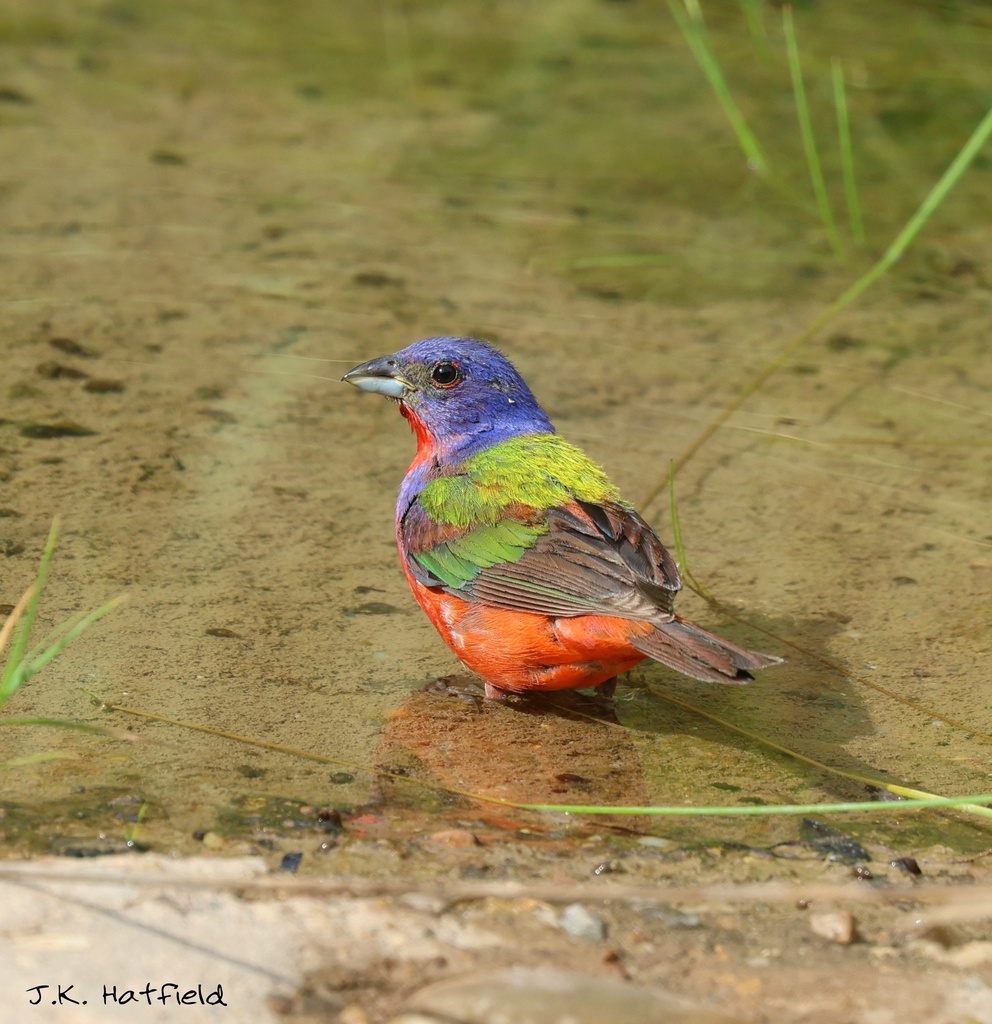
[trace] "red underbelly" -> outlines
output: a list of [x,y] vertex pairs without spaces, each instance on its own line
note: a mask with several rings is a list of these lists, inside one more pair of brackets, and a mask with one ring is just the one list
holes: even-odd
[[500,689],[510,691],[569,689],[596,686],[644,661],[644,656],[629,644],[630,636],[651,630],[650,624],[603,616],[583,616],[559,618],[484,606],[420,584],[406,573],[413,595],[449,646],[464,664]]

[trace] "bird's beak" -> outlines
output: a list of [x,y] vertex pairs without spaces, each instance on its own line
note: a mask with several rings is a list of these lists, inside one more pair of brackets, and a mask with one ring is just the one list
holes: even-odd
[[401,376],[397,359],[391,355],[371,360],[357,366],[345,374],[342,379],[360,389],[398,399],[414,389],[414,385]]

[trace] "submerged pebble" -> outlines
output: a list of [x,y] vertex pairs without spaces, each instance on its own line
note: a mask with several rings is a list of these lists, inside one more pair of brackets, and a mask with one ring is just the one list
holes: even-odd
[[607,930],[605,922],[580,903],[573,903],[565,908],[559,918],[559,928],[568,935],[590,941],[601,941],[606,938]]
[[850,945],[856,938],[856,924],[854,916],[849,911],[835,911],[833,912],[824,912],[811,915],[809,922],[811,930],[817,935],[832,942],[842,945]]

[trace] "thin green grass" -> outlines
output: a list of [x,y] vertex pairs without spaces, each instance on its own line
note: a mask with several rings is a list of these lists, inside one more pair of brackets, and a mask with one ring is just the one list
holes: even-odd
[[[789,362],[821,329],[849,306],[901,259],[912,242],[943,202],[992,134],[992,108],[990,108],[944,173],[909,220],[876,263],[855,281],[829,306],[743,386],[736,396],[710,421],[675,461],[676,475],[735,412],[777,372]],[[659,480],[641,502],[641,508],[647,508],[662,492],[669,481],[666,477]]]
[[708,81],[736,136],[750,168],[763,177],[770,175],[770,165],[761,146],[732,95],[722,71],[709,43],[706,27],[698,0],[682,0],[684,9],[680,8],[677,0],[667,0],[671,13],[696,60]]
[[[703,16],[698,0],[682,0],[684,11],[678,5],[677,0],[668,0],[673,17],[729,121],[749,165],[779,191],[803,207],[807,205],[773,169],[764,149],[742,113],[730,90],[725,76],[710,43]],[[830,204],[813,128],[791,5],[784,5],[782,13],[786,55],[803,149],[816,209],[835,255],[840,259],[844,258],[844,245]],[[853,149],[842,67],[834,60],[832,68],[832,86],[838,125],[841,174],[853,240],[859,246],[865,244],[865,235],[854,169]],[[760,4],[752,0],[739,0],[751,40],[766,59],[772,53],[760,13]]]
[[673,542],[676,552],[676,558],[680,569],[685,575],[690,575],[687,562],[687,557],[675,495],[675,467],[674,460],[670,460],[669,487],[669,505]]
[[127,847],[134,848],[141,846],[138,839],[142,824],[151,806],[150,802],[146,800],[141,805],[133,822],[124,822],[124,836]]
[[[749,167],[756,172],[770,185],[798,206],[807,210],[808,204],[773,167],[756,135],[749,125],[733,95],[711,45],[698,0],[682,0],[682,8],[676,0],[668,0],[671,13],[689,48],[703,72],[737,139]],[[788,63],[804,152],[817,210],[833,249],[838,258],[844,258],[844,249],[829,202],[815,141],[802,73],[791,8],[787,6],[782,9]],[[763,58],[769,56],[770,50],[757,4],[750,0],[741,0],[741,6],[749,32]]]
[[862,246],[866,241],[855,175],[853,149],[851,138],[843,67],[839,60],[832,60],[832,85],[838,132],[838,140],[842,178],[852,237],[857,245]]
[[[47,574],[58,541],[59,523],[56,519],[50,531],[35,579],[8,617],[0,632],[0,657],[9,644],[9,652],[0,672],[0,711],[26,682],[62,653],[71,642],[92,625],[119,605],[124,598],[116,598],[91,612],[74,617],[52,631],[43,642],[28,648]],[[0,717],[0,726],[50,726],[106,735],[107,730],[84,723],[38,716]],[[57,752],[41,752],[12,759],[0,764],[1,769],[72,756]]]
[[[736,411],[778,371],[787,364],[814,335],[858,298],[904,255],[910,245],[939,207],[992,135],[992,108],[979,123],[942,176],[929,192],[913,215],[873,266],[856,280],[828,307],[759,371],[702,431],[670,467],[667,481],[673,510],[673,532],[678,515],[674,511],[674,476],[733,415]],[[991,802],[985,797],[959,797],[954,805],[973,814],[992,817],[992,810],[982,805]],[[945,800],[921,792],[883,784],[884,789],[922,801]],[[642,508],[649,506],[663,490],[666,482],[662,478],[641,503]],[[752,736],[757,741],[807,762],[813,762],[762,737]],[[895,805],[899,808],[937,806],[934,802],[910,804],[910,800],[901,800]],[[839,775],[849,775],[816,762],[815,766]],[[964,729],[969,727],[941,716],[949,724]],[[878,809],[883,805],[865,804],[862,809]],[[898,695],[888,692],[888,696],[909,703]],[[701,595],[712,602],[711,598],[700,588]],[[762,809],[756,813],[775,813]],[[829,805],[820,805],[821,812]],[[785,810],[780,813],[801,813]],[[694,809],[705,814],[705,809]],[[914,704],[915,710],[924,710]]]
[[538,811],[573,814],[678,817],[690,817],[787,816],[817,814],[882,813],[939,808],[978,809],[991,813],[981,805],[992,804],[992,793],[974,796],[954,797],[933,797],[877,801],[784,805],[708,806],[614,806],[535,804],[515,804],[518,808]]
[[809,331],[814,332],[848,306],[901,258],[924,225],[942,204],[959,179],[981,150],[992,134],[992,106],[988,111],[950,165],[922,202],[920,206],[874,266],[853,284],[815,321]]
[[[183,721],[126,706],[103,703],[92,693],[91,699],[105,709],[171,725],[183,729],[212,735],[245,745],[278,752],[294,757],[364,772],[434,792],[443,792],[486,803],[527,811],[605,815],[734,816],[883,812],[948,808],[992,817],[992,810],[983,805],[992,803],[992,795],[943,797],[885,781],[868,779],[835,769],[735,727],[730,727],[778,751],[850,780],[869,783],[898,797],[896,801],[861,801],[842,803],[787,805],[705,806],[647,806],[629,807],[619,806],[530,804],[427,781],[375,767],[241,735],[211,727]],[[679,698],[665,698],[681,705]],[[722,720],[706,715],[718,723]]]
[[807,100],[791,6],[783,6],[783,27],[786,44],[786,49],[798,121],[808,170],[817,207],[826,232],[836,256],[842,260],[845,254],[829,200],[812,127],[812,121]]
[[763,0],[739,0],[740,6],[743,12],[749,35],[763,57],[771,56],[771,50],[768,37],[761,14]]

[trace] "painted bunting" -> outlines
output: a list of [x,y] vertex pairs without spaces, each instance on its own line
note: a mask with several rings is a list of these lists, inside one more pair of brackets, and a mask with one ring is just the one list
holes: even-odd
[[489,344],[470,338],[440,337],[421,340],[396,353],[366,362],[345,373],[344,381],[395,400],[416,435],[417,451],[400,488],[396,512],[396,536],[403,569],[414,597],[458,658],[485,680],[486,697],[499,698],[508,693],[593,687],[611,696],[617,676],[649,657],[698,680],[741,684],[751,679],[750,671],[770,666],[782,659],[743,649],[675,615],[673,601],[682,584],[676,561],[600,467],[575,446],[562,439],[511,362]]

